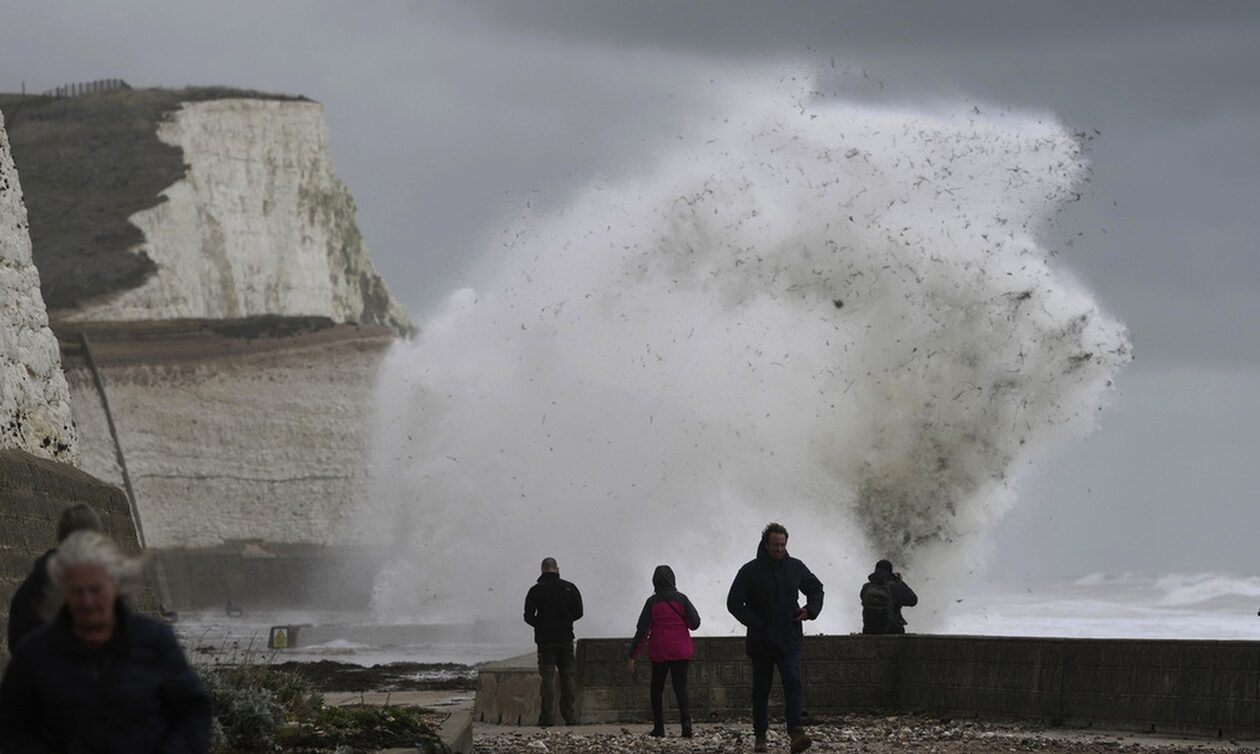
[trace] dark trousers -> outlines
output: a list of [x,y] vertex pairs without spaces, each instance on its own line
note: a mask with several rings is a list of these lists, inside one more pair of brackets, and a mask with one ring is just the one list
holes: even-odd
[[574,708],[575,671],[573,641],[550,644],[539,644],[537,648],[538,667],[541,678],[540,686],[541,706],[539,725],[554,725],[555,685],[557,670],[559,675],[560,695],[560,714],[567,724],[577,724],[577,719]]
[[652,662],[650,697],[655,730],[664,730],[663,696],[666,674],[670,675],[679,711],[680,721],[684,729],[688,728],[691,722],[687,686],[688,660]]
[[751,657],[753,668],[753,711],[754,733],[763,734],[769,729],[768,706],[774,668],[778,667],[784,694],[786,723],[789,731],[802,727],[802,688],[800,670],[801,649],[798,647],[786,652],[758,654]]

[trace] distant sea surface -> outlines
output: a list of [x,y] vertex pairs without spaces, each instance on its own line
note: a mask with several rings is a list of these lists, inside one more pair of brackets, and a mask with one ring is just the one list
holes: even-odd
[[[1116,638],[1200,639],[1260,639],[1260,576],[1236,576],[1220,574],[1177,574],[1161,576],[1130,574],[1115,576],[1096,574],[1071,582],[1034,586],[990,584],[951,606],[936,632],[958,634]],[[913,627],[913,609],[905,612]]]
[[[1036,586],[988,583],[969,589],[966,597],[940,597],[930,584],[914,585],[923,598],[923,606],[904,610],[912,632],[974,635],[1064,637],[1236,640],[1260,640],[1260,576],[1209,574],[1152,576],[1133,574],[1114,576],[1097,574],[1076,580]],[[367,666],[397,662],[474,665],[533,652],[531,629],[523,624],[485,623],[377,623],[370,615],[358,613],[249,612],[237,617],[209,614],[182,616],[176,627],[192,659],[213,662],[272,657],[279,661],[330,661]],[[275,651],[267,649],[269,628],[278,625],[301,625],[293,647]],[[724,615],[707,620],[701,636],[726,636],[743,633]],[[824,612],[846,610],[843,595],[829,592]],[[844,633],[849,631],[821,630],[825,633]]]

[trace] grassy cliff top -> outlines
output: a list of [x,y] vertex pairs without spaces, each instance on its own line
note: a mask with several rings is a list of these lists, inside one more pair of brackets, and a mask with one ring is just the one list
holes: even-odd
[[88,300],[138,286],[156,269],[148,255],[128,251],[144,240],[142,232],[127,220],[131,215],[165,201],[159,193],[185,174],[182,150],[157,139],[157,124],[184,103],[236,98],[304,101],[308,98],[221,87],[192,87],[183,89],[125,89],[65,98],[0,93],[0,105],[28,211],[34,260],[40,272],[43,297],[49,309],[70,308]]

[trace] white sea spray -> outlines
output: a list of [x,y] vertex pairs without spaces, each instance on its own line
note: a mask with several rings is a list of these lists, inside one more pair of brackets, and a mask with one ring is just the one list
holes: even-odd
[[761,527],[773,519],[789,526],[791,551],[811,565],[836,596],[819,627],[839,631],[857,625],[851,596],[877,556],[948,582],[984,560],[987,532],[1014,500],[1020,471],[1059,443],[1090,432],[1118,368],[1130,358],[1126,331],[1059,269],[1039,235],[1058,207],[1072,199],[1087,170],[1080,142],[1052,118],[984,110],[969,103],[924,110],[872,106],[816,97],[810,81],[777,79],[734,88],[700,132],[644,159],[629,175],[592,183],[557,212],[529,214],[504,232],[466,288],[452,293],[415,340],[391,352],[379,390],[377,489],[383,536],[396,545],[397,558],[378,583],[378,611],[397,618],[514,618],[542,557],[552,554],[588,597],[584,635],[629,632],[656,563],[670,563],[715,633],[733,627],[724,610],[726,588],[737,567],[752,556]]

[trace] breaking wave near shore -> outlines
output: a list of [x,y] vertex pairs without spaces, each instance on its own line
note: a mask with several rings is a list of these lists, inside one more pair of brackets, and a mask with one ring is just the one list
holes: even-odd
[[483,618],[519,620],[520,603],[543,555],[554,555],[588,600],[582,635],[628,632],[657,563],[671,563],[714,634],[733,630],[723,604],[730,577],[753,553],[761,526],[778,519],[791,530],[789,549],[813,568],[836,597],[817,628],[848,631],[858,623],[849,601],[877,556],[947,580],[984,561],[986,535],[1014,499],[1021,473],[1061,443],[1088,434],[1130,349],[1123,325],[1105,315],[1086,290],[1056,269],[1040,235],[1087,174],[1082,144],[1052,118],[983,111],[969,103],[927,111],[865,105],[816,95],[811,84],[789,79],[747,84],[733,90],[685,136],[647,156],[625,175],[591,183],[554,211],[530,211],[505,231],[464,288],[451,293],[414,339],[390,352],[380,386],[375,489],[383,540],[395,544],[397,557],[378,582],[378,610],[427,620]]

